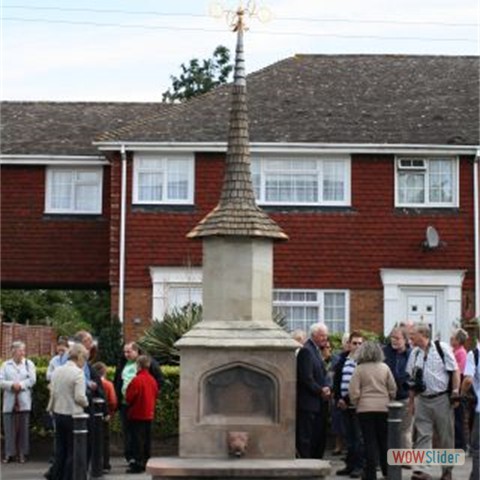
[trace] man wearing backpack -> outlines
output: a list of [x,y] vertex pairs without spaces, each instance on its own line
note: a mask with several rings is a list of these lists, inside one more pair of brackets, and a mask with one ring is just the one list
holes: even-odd
[[[467,354],[467,360],[464,372],[464,378],[462,384],[462,396],[468,395],[467,394],[472,385],[477,399],[471,438],[472,469],[470,475],[469,480],[479,480],[480,473],[479,454],[479,448],[480,426],[479,418],[480,414],[480,364],[479,360],[480,354],[480,341],[477,340],[477,344],[475,348]],[[480,327],[477,332],[477,339],[480,338]]]
[[[409,406],[414,416],[414,425],[416,432],[415,449],[431,449],[433,432],[437,432],[439,444],[437,448],[454,449],[454,418],[452,405],[453,399],[458,400],[460,378],[457,364],[450,346],[443,342],[431,341],[430,327],[426,324],[419,323],[414,325],[411,336],[414,347],[409,358],[406,369],[412,380],[411,385]],[[422,467],[416,467],[412,475],[412,480],[432,480],[431,475]],[[452,480],[452,466],[443,466],[441,480]]]

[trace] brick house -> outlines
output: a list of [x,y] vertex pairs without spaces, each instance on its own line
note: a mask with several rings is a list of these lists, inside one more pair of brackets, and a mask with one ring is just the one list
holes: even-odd
[[[395,323],[407,319],[429,321],[437,334],[446,339],[453,324],[479,313],[478,247],[479,57],[352,55],[296,55],[247,76],[253,182],[258,202],[291,238],[275,246],[274,306],[285,314],[291,328],[304,328],[320,318],[335,332],[362,328],[388,332]],[[140,335],[152,318],[160,318],[168,309],[202,299],[201,242],[186,239],[186,235],[217,203],[223,178],[230,96],[227,85],[181,105],[163,104],[11,102],[2,103],[2,286],[7,287],[110,287],[113,311],[123,318],[125,333],[130,338]]]

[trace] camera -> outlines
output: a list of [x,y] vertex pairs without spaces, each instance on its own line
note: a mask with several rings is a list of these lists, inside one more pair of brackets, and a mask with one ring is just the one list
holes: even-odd
[[412,377],[413,377],[408,383],[409,387],[413,392],[417,393],[421,393],[425,391],[426,390],[426,386],[423,375],[423,369],[418,367],[414,369]]

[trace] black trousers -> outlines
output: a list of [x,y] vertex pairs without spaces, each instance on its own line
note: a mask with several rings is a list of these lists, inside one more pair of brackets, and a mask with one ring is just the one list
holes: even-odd
[[55,453],[54,462],[49,472],[49,479],[54,480],[71,480],[73,475],[73,445],[74,441],[73,436],[73,417],[68,415],[54,414],[55,430]]
[[345,440],[347,449],[346,464],[346,468],[349,470],[357,470],[363,468],[364,460],[364,451],[363,438],[359,422],[359,420],[354,408],[347,408],[346,410],[342,410],[345,432]]
[[323,458],[326,446],[327,433],[326,429],[328,409],[324,408],[319,412],[312,412],[301,410],[297,410],[296,439],[296,445],[297,455],[301,458],[310,458],[319,459]]
[[134,459],[133,452],[133,440],[131,427],[127,415],[128,409],[127,405],[123,404],[120,406],[119,413],[120,417],[123,436],[124,446],[124,456],[128,463],[129,462]]
[[133,460],[137,466],[144,468],[151,455],[151,427],[152,421],[130,420],[129,423],[132,434]]
[[367,412],[363,413],[358,413],[358,417],[363,436],[366,459],[366,463],[364,471],[364,480],[376,480],[376,472],[377,458],[379,461],[383,475],[387,477],[387,462],[388,440],[388,426],[387,422],[388,412]]

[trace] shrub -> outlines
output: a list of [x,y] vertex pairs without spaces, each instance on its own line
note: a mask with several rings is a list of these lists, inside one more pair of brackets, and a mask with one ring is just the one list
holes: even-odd
[[179,365],[180,360],[179,351],[175,343],[197,323],[202,319],[202,306],[195,304],[191,304],[174,310],[170,313],[165,314],[163,321],[155,320],[150,328],[145,331],[145,335],[138,342],[140,346],[161,364],[166,365]]
[[[171,366],[162,366],[161,370],[165,380],[165,383],[156,406],[156,412],[155,421],[153,427],[153,435],[160,437],[164,437],[178,434],[179,404],[179,368]],[[31,428],[34,433],[43,436],[49,434],[48,423],[48,415],[46,412],[49,397],[48,384],[46,380],[46,367],[37,367],[37,382],[33,390],[33,396],[31,420]],[[113,422],[111,422],[111,428],[113,432],[120,432],[121,430],[118,415],[115,415]],[[113,380],[115,369],[110,366],[107,371],[107,377],[111,380]]]

